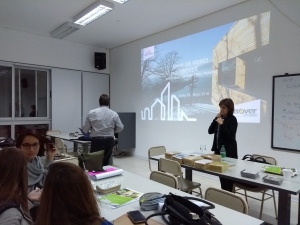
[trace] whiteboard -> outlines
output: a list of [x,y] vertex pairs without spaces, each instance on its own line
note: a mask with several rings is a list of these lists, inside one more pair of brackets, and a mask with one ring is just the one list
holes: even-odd
[[276,148],[296,151],[300,151],[300,74],[287,74],[285,75],[273,76],[273,93],[272,116],[272,140],[271,147]]

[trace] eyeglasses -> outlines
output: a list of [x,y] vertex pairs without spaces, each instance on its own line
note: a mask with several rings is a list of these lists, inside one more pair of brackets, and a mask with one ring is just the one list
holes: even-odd
[[27,150],[31,150],[30,149],[32,146],[34,150],[35,149],[39,148],[40,144],[38,142],[36,143],[32,143],[34,144],[25,143],[21,145]]

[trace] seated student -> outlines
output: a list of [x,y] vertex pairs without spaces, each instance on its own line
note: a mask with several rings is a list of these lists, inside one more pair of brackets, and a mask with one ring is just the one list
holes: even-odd
[[63,162],[58,162],[49,166],[49,172],[46,179],[40,201],[40,205],[37,216],[36,225],[55,225],[59,224],[70,225],[110,225],[112,224],[100,217],[99,209],[97,203],[91,183],[88,177],[81,168],[71,163]]
[[26,159],[20,149],[14,148],[7,148],[0,151],[0,169],[1,173],[0,178],[0,225],[26,225],[33,224],[33,220],[32,222],[29,211],[28,199],[35,201],[39,199],[40,195],[37,191],[32,191],[35,193],[29,193],[28,195],[27,188],[27,170],[26,166],[27,162]]
[[[36,130],[26,129],[21,132],[16,139],[16,147],[21,149],[25,156],[27,160],[28,182],[28,192],[35,190],[37,188],[42,188],[44,183],[45,178],[48,171],[48,166],[54,162],[54,157],[56,149],[55,150],[54,145],[48,144],[49,140],[44,137],[38,132]],[[41,158],[44,154],[46,150],[46,162],[44,166],[42,163]],[[46,149],[44,148],[46,143]]]

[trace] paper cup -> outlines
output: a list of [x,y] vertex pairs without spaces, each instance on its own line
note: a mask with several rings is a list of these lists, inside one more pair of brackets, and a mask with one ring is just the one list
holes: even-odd
[[285,182],[286,181],[290,181],[293,173],[294,172],[290,169],[282,169],[283,174]]

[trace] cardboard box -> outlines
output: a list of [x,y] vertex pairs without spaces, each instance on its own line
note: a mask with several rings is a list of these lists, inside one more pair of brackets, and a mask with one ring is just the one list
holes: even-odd
[[173,155],[175,155],[181,153],[177,151],[174,151],[170,152],[166,152],[165,155],[166,160],[167,159],[171,159]]
[[214,161],[221,162],[221,156],[216,154],[204,154],[202,156],[204,159],[208,159]]
[[198,169],[208,170],[207,169],[209,164],[213,162],[212,160],[206,159],[200,159],[202,160],[198,160],[194,162],[194,167]]
[[181,153],[178,154],[176,154],[171,157],[171,159],[180,163],[181,165],[183,162],[183,158],[188,155]]
[[222,173],[228,170],[229,165],[227,165],[229,164],[225,162],[221,162],[213,161],[212,163],[208,165],[208,170],[216,172]]
[[192,167],[194,167],[194,163],[195,161],[203,159],[203,157],[199,156],[192,156],[188,155],[184,157],[183,160],[183,164],[188,165]]

